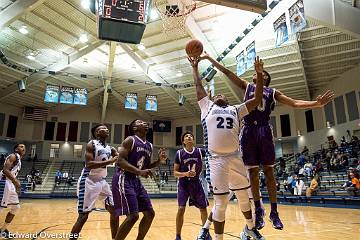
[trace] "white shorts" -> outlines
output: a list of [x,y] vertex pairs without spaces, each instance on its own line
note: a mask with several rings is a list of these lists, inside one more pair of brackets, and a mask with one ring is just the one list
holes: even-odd
[[97,200],[101,201],[105,201],[105,205],[112,206],[114,205],[112,195],[112,193],[109,185],[104,178],[98,181],[94,181],[87,176],[87,174],[83,174],[79,179],[77,187],[78,205],[78,213],[82,213],[91,212],[95,208],[95,204]]
[[10,180],[6,179],[7,180],[1,180],[0,183],[0,189],[1,207],[3,208],[7,208],[8,205],[18,205],[19,203],[19,199],[15,186]]
[[210,174],[210,178],[211,184],[213,188],[214,195],[224,195],[229,193],[229,189],[233,191],[246,189],[250,188],[249,180],[245,166],[239,152],[236,152],[231,154],[225,155],[212,154],[209,156]]

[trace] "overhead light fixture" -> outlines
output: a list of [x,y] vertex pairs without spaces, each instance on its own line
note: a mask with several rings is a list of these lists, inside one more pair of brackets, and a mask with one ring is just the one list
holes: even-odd
[[277,140],[282,141],[282,139],[280,138]]
[[179,97],[179,102],[178,100],[179,106],[183,106],[185,102],[186,98],[184,95],[180,94]]
[[146,49],[146,48],[143,43],[141,43],[137,45],[138,50],[141,50],[142,51]]
[[301,134],[300,130],[297,130],[297,136],[300,137],[301,135]]
[[85,9],[87,10],[90,9],[90,1],[88,0],[82,0],[81,2],[81,6]]
[[178,77],[182,77],[183,76],[183,72],[182,74],[181,70],[178,70],[177,74],[175,75]]
[[327,128],[330,129],[331,127],[330,122],[328,120],[326,123]]
[[29,33],[29,32],[27,28],[27,26],[23,25],[19,30],[19,32],[25,35]]
[[159,15],[156,9],[152,9],[150,13],[150,18],[151,20],[155,20],[159,18]]
[[35,60],[35,56],[34,53],[30,52],[26,57],[30,60]]
[[79,38],[80,42],[84,43],[88,42],[88,38],[87,34],[83,33],[84,34],[81,34]]

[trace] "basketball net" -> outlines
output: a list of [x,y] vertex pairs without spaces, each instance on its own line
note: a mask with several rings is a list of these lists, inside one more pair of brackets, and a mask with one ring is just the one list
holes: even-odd
[[187,35],[186,26],[186,20],[189,14],[196,9],[196,3],[192,0],[154,0],[154,5],[159,13],[162,20],[163,28],[164,33],[170,38],[174,39],[183,37]]

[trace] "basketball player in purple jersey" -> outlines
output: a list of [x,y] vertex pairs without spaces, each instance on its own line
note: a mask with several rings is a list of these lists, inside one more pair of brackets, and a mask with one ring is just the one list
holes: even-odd
[[[184,147],[176,152],[175,158],[174,169],[174,173],[175,177],[179,178],[178,183],[177,197],[179,206],[176,218],[176,240],[181,240],[181,230],[183,225],[184,217],[185,210],[187,201],[189,200],[189,206],[194,206],[199,208],[201,216],[202,224],[206,223],[207,217],[207,210],[208,202],[201,182],[199,177],[202,171],[202,161],[204,154],[202,151],[202,149],[194,147],[194,135],[190,132],[185,132],[182,136],[182,142]],[[211,239],[209,234],[207,239]]]
[[115,163],[118,158],[116,149],[106,144],[106,139],[109,135],[109,130],[105,125],[100,124],[93,127],[91,130],[92,135],[94,139],[89,142],[86,147],[85,158],[85,166],[78,181],[77,191],[78,193],[78,218],[71,231],[71,240],[79,238],[79,234],[81,231],[88,218],[89,213],[95,208],[95,202],[98,200],[104,201],[106,210],[110,213],[110,224],[112,236],[114,240],[119,222],[118,218],[114,215],[113,199],[109,184],[106,182],[107,170],[106,166]]
[[[273,171],[273,167],[275,162],[275,152],[273,138],[272,129],[269,123],[271,113],[274,109],[276,101],[288,106],[299,109],[318,108],[327,104],[334,97],[334,92],[329,90],[323,94],[318,96],[315,101],[306,101],[293,99],[285,95],[279,91],[269,87],[272,78],[268,72],[263,71],[264,88],[263,93],[263,98],[262,103],[253,111],[244,117],[244,126],[240,135],[241,141],[241,147],[243,154],[244,163],[248,167],[249,171],[251,185],[256,211],[256,215],[255,224],[257,229],[263,228],[265,224],[263,219],[265,214],[260,202],[259,185],[259,166],[262,165],[265,174],[269,197],[271,205],[270,220],[274,228],[281,230],[284,228],[279,216],[277,209],[277,195],[276,184]],[[254,74],[253,79],[254,84],[249,83],[245,80],[240,78],[235,74],[205,53],[201,58],[209,60],[214,66],[222,72],[235,84],[245,91],[244,102],[253,98],[256,86],[256,74]]]
[[126,215],[126,218],[118,229],[115,240],[121,240],[125,239],[132,228],[139,218],[139,212],[143,212],[143,217],[140,223],[136,240],[143,240],[145,237],[152,223],[155,214],[149,197],[139,178],[139,177],[143,177],[147,178],[152,176],[151,168],[157,167],[160,163],[164,163],[167,158],[164,149],[160,149],[158,155],[158,160],[151,162],[153,147],[151,143],[146,140],[146,134],[149,128],[148,123],[138,119],[131,122],[129,126],[129,131],[131,135],[124,140],[118,150],[119,154],[119,158],[114,176],[112,180],[112,189],[114,200],[116,216]]

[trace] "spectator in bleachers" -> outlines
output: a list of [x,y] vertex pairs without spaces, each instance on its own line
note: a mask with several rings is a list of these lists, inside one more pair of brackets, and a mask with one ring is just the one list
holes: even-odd
[[307,176],[311,176],[312,174],[313,167],[311,162],[310,161],[309,159],[305,165],[304,164],[304,169],[305,173]]
[[356,169],[359,174],[360,172],[360,159],[359,157],[357,168]]
[[304,177],[305,171],[304,167],[301,167],[298,172],[298,176],[300,177]]
[[350,131],[351,130],[347,130],[346,138],[348,143],[350,143],[352,139],[352,137]]
[[279,163],[280,169],[283,173],[284,172],[286,168],[286,162],[284,158],[280,157],[279,159]]
[[320,174],[324,169],[322,163],[323,162],[319,159],[316,164],[314,170],[314,175]]
[[291,175],[290,175],[287,180],[287,188],[289,192],[293,195],[294,193],[293,184],[295,181],[295,174]]
[[306,162],[306,159],[304,154],[300,154],[300,156],[298,158],[298,165],[301,167],[303,167]]
[[55,182],[58,186],[61,182],[62,174],[60,170],[57,170],[55,176]]
[[167,185],[168,181],[168,175],[166,171],[164,173],[164,181]]
[[260,188],[262,189],[266,187],[266,182],[265,175],[263,171],[260,171],[259,174],[260,184]]
[[360,183],[358,177],[357,179],[355,175],[352,171],[352,173],[350,173],[351,182],[351,186],[346,188],[347,192],[351,195],[353,196],[357,196],[357,194],[360,189]]
[[296,177],[295,180],[296,184],[295,182],[294,195],[301,196],[302,194],[303,188],[304,190],[304,185],[305,185],[303,180],[299,177]]
[[306,190],[306,196],[309,197],[313,195],[314,191],[316,191],[318,187],[319,183],[318,185],[318,176],[316,175],[313,177],[312,178],[310,185]]
[[32,183],[32,176],[29,174],[28,173],[26,177],[27,183]]
[[348,169],[346,168],[350,165],[349,164],[348,158],[346,154],[343,154],[340,160],[339,168],[340,167],[342,169]]
[[310,150],[306,147],[308,146],[304,146],[304,147],[301,153],[303,155],[308,155],[309,151]]
[[330,174],[331,166],[331,153],[329,152],[326,154],[325,161],[327,168],[327,169]]
[[280,191],[280,183],[278,178],[276,178],[276,187],[277,191]]

